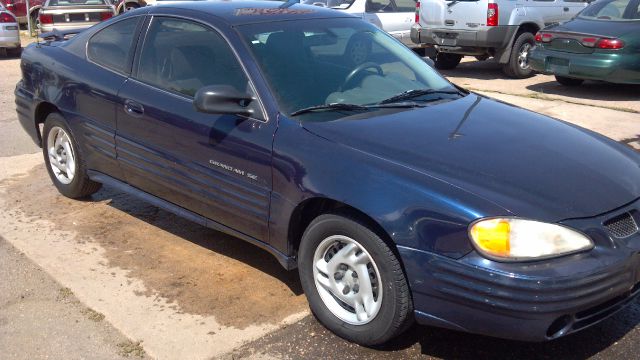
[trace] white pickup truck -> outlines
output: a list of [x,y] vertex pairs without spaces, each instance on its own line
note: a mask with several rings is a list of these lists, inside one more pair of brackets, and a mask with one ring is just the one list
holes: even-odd
[[535,45],[534,35],[541,29],[549,25],[571,19],[589,3],[583,0],[421,0],[416,10],[416,21],[411,30],[411,39],[417,46],[434,48],[436,52],[433,58],[438,69],[454,69],[465,55],[474,56],[481,60],[493,57],[501,64],[506,75],[516,78],[525,78],[532,74],[528,61],[529,50]]

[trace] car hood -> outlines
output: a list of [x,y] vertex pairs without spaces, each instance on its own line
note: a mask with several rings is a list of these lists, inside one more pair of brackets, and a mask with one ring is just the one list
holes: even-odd
[[546,30],[561,32],[568,32],[584,34],[597,35],[614,38],[618,38],[629,33],[636,32],[640,29],[640,22],[623,22],[592,20],[576,18],[573,20],[547,28]]
[[460,99],[427,107],[402,111],[386,109],[375,113],[366,113],[326,122],[302,122],[305,128],[318,136],[376,156],[446,182],[494,203],[518,216],[548,221],[553,221],[598,215],[631,202],[640,196],[640,158],[633,151],[605,137],[561,121],[474,94]]

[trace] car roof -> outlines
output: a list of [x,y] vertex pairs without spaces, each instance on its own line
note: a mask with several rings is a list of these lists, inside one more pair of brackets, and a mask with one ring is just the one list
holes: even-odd
[[339,11],[317,6],[307,5],[296,3],[289,3],[281,1],[224,0],[209,0],[207,1],[163,1],[157,2],[155,7],[159,10],[167,7],[179,9],[186,9],[206,13],[223,19],[231,25],[239,25],[252,23],[307,19],[335,18],[340,17],[353,17],[352,15]]

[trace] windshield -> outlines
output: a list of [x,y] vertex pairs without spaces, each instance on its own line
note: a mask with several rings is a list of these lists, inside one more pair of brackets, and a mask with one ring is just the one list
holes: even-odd
[[640,0],[602,0],[594,3],[585,8],[579,15],[579,18],[596,20],[611,21],[636,21],[640,20]]
[[356,105],[376,104],[402,93],[413,90],[445,90],[444,93],[425,95],[433,97],[460,98],[459,91],[408,48],[371,24],[352,18],[335,18],[250,24],[241,26],[240,31],[246,39],[249,47],[261,68],[283,112],[288,115],[307,107],[338,103]]

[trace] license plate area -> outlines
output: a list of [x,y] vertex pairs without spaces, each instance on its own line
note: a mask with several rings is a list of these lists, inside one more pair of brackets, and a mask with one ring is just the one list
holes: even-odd
[[82,13],[78,13],[74,14],[69,14],[69,21],[72,22],[82,22],[86,21],[86,14]]
[[455,46],[457,43],[458,34],[456,33],[438,32],[436,34],[435,32],[433,37],[436,43],[436,44],[440,45],[449,46]]
[[547,59],[546,66],[546,70],[550,72],[552,72],[556,74],[568,74],[569,70],[569,60],[567,59],[550,57],[548,58]]

